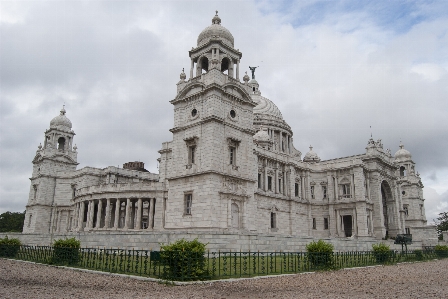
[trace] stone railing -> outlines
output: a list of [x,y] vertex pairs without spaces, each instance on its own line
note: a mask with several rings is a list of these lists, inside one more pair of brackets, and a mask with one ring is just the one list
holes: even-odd
[[75,197],[83,196],[90,194],[107,193],[109,192],[114,193],[118,192],[139,191],[165,191],[165,184],[161,182],[140,182],[136,183],[112,184],[105,184],[86,187],[75,190]]

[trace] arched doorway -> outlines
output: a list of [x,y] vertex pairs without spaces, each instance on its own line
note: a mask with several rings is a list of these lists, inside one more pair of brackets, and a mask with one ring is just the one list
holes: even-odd
[[198,61],[197,65],[196,76],[199,76],[204,73],[208,72],[209,68],[209,61],[207,57],[206,56],[202,56]]
[[222,72],[228,75],[229,73],[230,62],[228,58],[226,57],[222,59],[221,64],[221,72]]
[[239,227],[239,208],[237,204],[236,203],[232,203],[231,206],[231,222],[232,228],[234,228],[238,229]]
[[392,205],[393,199],[392,192],[390,186],[387,181],[382,181],[381,185],[382,207],[383,218],[384,218],[383,224],[385,229],[385,237],[389,236],[390,230],[392,226],[393,218],[393,203]]

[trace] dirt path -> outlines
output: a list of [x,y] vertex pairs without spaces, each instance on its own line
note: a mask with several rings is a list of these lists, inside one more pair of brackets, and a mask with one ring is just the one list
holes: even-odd
[[126,278],[87,273],[41,265],[25,263],[0,259],[0,298],[105,298],[224,298],[228,299],[243,298],[448,298],[448,259],[428,262],[380,267],[346,270],[251,280],[245,280],[234,282],[220,282],[204,285],[170,286],[158,283],[141,281]]

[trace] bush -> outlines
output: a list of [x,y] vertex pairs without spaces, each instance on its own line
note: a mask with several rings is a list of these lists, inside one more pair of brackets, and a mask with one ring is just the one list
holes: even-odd
[[385,263],[389,262],[390,258],[392,253],[389,246],[383,243],[378,243],[380,244],[373,244],[372,247],[373,249],[373,253],[377,262],[380,263]]
[[322,239],[317,242],[312,242],[307,245],[306,246],[307,253],[307,257],[311,265],[318,268],[331,268],[333,261],[333,252],[334,248],[332,244],[324,242]]
[[20,248],[21,242],[18,238],[11,238],[10,240],[6,234],[5,238],[0,238],[0,256],[3,257],[15,257]]
[[437,256],[443,258],[448,257],[448,245],[436,245],[434,249]]
[[423,251],[421,250],[414,250],[414,252],[416,260],[420,261],[423,260]]
[[[161,245],[160,258],[160,263],[163,267],[163,273],[162,277],[165,279],[174,280],[201,280],[209,277],[209,273],[205,268],[206,261],[205,254],[205,248],[207,244],[202,243],[195,239],[192,241],[188,241],[184,239],[181,239],[172,244]],[[155,252],[150,254],[154,255]]]
[[54,241],[53,246],[53,251],[52,264],[59,264],[74,265],[78,263],[80,259],[80,241],[73,238],[66,239],[59,239]]

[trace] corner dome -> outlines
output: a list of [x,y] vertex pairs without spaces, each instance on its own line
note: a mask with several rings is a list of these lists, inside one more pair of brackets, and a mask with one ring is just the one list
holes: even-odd
[[254,141],[261,142],[270,142],[271,140],[269,135],[267,131],[268,130],[264,128],[260,128],[260,129],[253,137]]
[[303,162],[320,162],[320,159],[318,155],[313,151],[313,147],[311,145],[310,147],[310,151],[307,153],[306,154],[303,159]]
[[50,123],[50,128],[58,128],[71,130],[72,126],[72,124],[70,120],[65,116],[66,111],[63,106],[63,108],[60,111],[60,115],[57,116],[52,119]]
[[400,142],[400,149],[396,152],[394,156],[395,162],[401,162],[411,160],[412,156],[411,154],[408,150],[404,149],[404,145]]
[[216,37],[221,38],[224,43],[232,47],[233,49],[234,45],[234,38],[230,31],[223,26],[221,24],[221,20],[218,15],[217,11],[216,14],[212,20],[212,25],[209,26],[204,29],[199,35],[197,41],[197,46],[200,46],[207,43],[211,38]]

